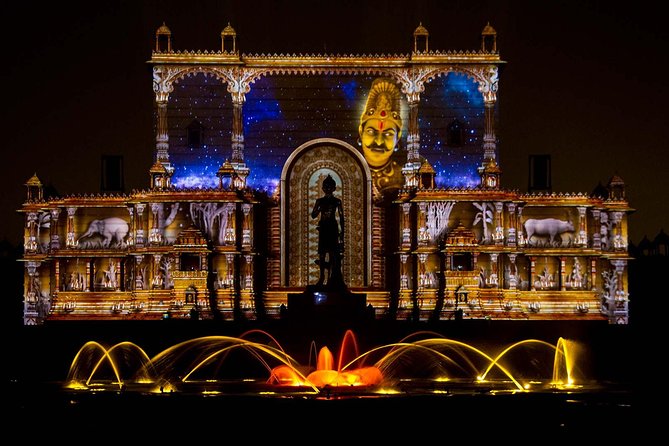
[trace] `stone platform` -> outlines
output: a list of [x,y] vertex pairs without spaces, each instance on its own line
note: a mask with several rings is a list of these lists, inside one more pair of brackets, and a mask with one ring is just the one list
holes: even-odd
[[349,321],[362,320],[368,317],[373,319],[374,315],[373,309],[366,306],[366,294],[358,294],[352,293],[345,287],[330,288],[322,286],[310,285],[301,293],[292,293],[288,295],[288,305],[286,314],[287,318],[295,320],[328,320]]

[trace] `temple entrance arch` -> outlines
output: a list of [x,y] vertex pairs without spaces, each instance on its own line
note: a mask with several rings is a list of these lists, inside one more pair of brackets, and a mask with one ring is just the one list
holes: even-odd
[[368,287],[371,274],[371,229],[372,179],[370,170],[360,151],[346,142],[330,138],[321,138],[309,141],[296,149],[287,160],[282,171],[280,183],[281,209],[281,286],[304,288],[317,282],[319,274],[317,247],[318,243],[317,219],[312,219],[310,214],[317,198],[323,195],[322,180],[330,174],[336,181],[335,196],[341,199],[345,217],[345,233],[342,272],[345,284],[353,288]]

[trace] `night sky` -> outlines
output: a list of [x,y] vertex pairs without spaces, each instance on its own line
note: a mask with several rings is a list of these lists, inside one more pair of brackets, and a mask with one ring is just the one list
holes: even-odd
[[126,192],[147,187],[155,146],[152,81],[149,64],[155,31],[164,20],[171,30],[173,49],[220,49],[220,32],[229,22],[238,33],[237,45],[242,53],[408,54],[412,49],[412,32],[420,22],[429,30],[431,50],[474,50],[480,47],[480,32],[488,21],[497,30],[500,55],[507,63],[500,73],[498,133],[503,188],[527,190],[528,154],[551,154],[553,189],[559,192],[591,192],[600,181],[606,183],[615,172],[626,181],[629,204],[637,210],[630,218],[630,239],[635,244],[646,234],[652,239],[662,228],[669,231],[669,170],[666,160],[667,138],[660,137],[668,125],[669,90],[666,86],[668,29],[650,5],[640,1],[625,7],[606,2],[550,2],[414,1],[410,2],[312,1],[305,6],[287,1],[193,1],[161,1],[57,2],[3,6],[5,21],[16,26],[1,27],[4,65],[2,72],[3,102],[2,137],[5,160],[0,177],[2,224],[1,237],[20,244],[23,222],[18,210],[25,196],[24,182],[34,173],[61,195],[100,191],[100,155],[123,155]]
[[[243,123],[245,144],[244,159],[251,172],[246,182],[249,186],[272,194],[278,185],[285,162],[296,148],[316,138],[336,138],[356,147],[359,136],[360,120],[365,108],[367,96],[376,75],[359,74],[295,75],[267,75],[255,80],[245,98]],[[481,181],[476,169],[481,165],[484,121],[484,106],[482,96],[475,81],[461,74],[451,73],[428,82],[421,96],[419,123],[421,135],[421,154],[427,158],[435,169],[437,187],[476,187]],[[217,187],[216,172],[231,152],[232,105],[226,84],[215,78],[200,74],[176,82],[167,109],[170,149],[170,161],[175,170],[171,183],[176,187]],[[399,106],[403,139],[399,145],[405,144],[408,131],[408,106],[403,97]],[[448,126],[457,122],[463,132],[461,144],[448,144]],[[199,148],[188,142],[188,127],[201,129]]]

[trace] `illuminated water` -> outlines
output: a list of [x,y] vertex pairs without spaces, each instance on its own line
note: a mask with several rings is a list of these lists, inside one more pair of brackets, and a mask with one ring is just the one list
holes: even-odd
[[[349,394],[353,387],[356,395],[431,393],[478,389],[494,391],[528,392],[537,389],[575,389],[586,383],[585,378],[577,378],[577,343],[560,337],[555,345],[537,339],[527,339],[505,346],[496,352],[485,351],[473,345],[429,332],[416,332],[397,342],[378,346],[360,354],[354,332],[348,329],[345,333],[336,360],[328,347],[324,345],[319,351],[315,368],[299,363],[268,333],[261,330],[253,330],[238,337],[222,336],[208,336],[191,339],[169,347],[151,358],[140,346],[128,341],[106,347],[95,341],[88,341],[74,357],[64,386],[69,389],[84,391],[139,389],[144,392],[199,392],[203,394],[222,393],[265,395],[279,394],[285,396],[291,393],[321,397],[325,389],[327,397]],[[250,334],[260,334],[267,342],[249,340]]]
[[[154,335],[130,336],[123,341],[121,330],[114,329],[114,336],[102,332],[99,338],[82,341],[83,334],[59,333],[59,345],[48,360],[33,359],[33,364],[51,363],[56,355],[62,360],[50,376],[55,379],[32,383],[18,381],[14,387],[18,413],[46,412],[92,422],[110,412],[137,419],[157,421],[189,414],[201,422],[212,417],[243,425],[259,420],[290,427],[299,420],[315,424],[323,417],[345,420],[380,417],[398,420],[388,425],[398,428],[406,417],[434,426],[443,423],[460,426],[505,426],[509,423],[545,428],[581,429],[601,419],[632,416],[632,394],[625,376],[621,383],[599,375],[617,363],[626,368],[628,352],[619,341],[626,338],[616,334],[609,344],[609,331],[563,336],[538,332],[536,337],[525,337],[523,332],[503,336],[483,326],[475,325],[466,333],[432,327],[408,327],[379,336],[373,327],[318,332],[314,326],[241,330],[237,335],[206,334],[210,327],[185,331],[177,343],[161,329]],[[601,344],[615,346],[603,353],[596,351]],[[30,366],[30,373],[41,374],[40,369]]]

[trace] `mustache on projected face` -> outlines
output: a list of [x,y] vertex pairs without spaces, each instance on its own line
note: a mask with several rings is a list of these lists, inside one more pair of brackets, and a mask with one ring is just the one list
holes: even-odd
[[389,149],[383,144],[377,144],[375,141],[367,146],[368,149],[378,151],[389,151]]

